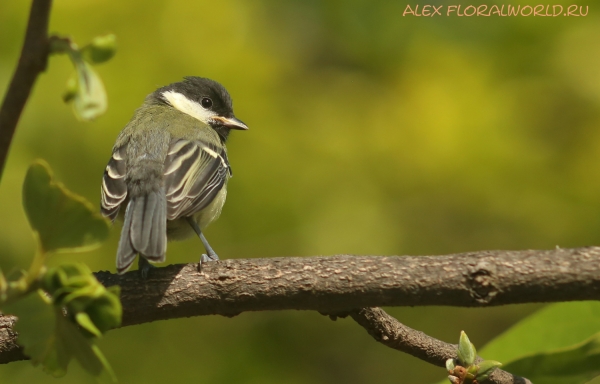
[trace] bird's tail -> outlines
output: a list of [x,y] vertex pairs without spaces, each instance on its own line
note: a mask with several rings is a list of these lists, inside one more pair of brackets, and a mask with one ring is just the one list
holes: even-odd
[[121,274],[127,271],[135,259],[137,254],[152,262],[163,262],[165,258],[167,241],[166,236],[166,198],[163,189],[142,196],[132,197],[128,203],[125,214],[125,217],[117,253],[117,272]]

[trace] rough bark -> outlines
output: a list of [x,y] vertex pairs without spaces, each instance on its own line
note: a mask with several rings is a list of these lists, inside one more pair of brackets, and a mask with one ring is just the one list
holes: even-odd
[[[121,285],[124,311],[123,326],[175,318],[206,315],[234,316],[245,311],[283,310],[287,309],[314,310],[331,315],[348,314],[382,343],[437,365],[454,355],[455,347],[434,339],[402,325],[381,310],[367,308],[381,306],[419,306],[432,305],[480,307],[522,303],[534,303],[600,299],[600,247],[571,249],[508,251],[484,251],[442,256],[361,256],[341,255],[329,257],[295,257],[260,259],[234,259],[204,264],[202,272],[197,272],[197,264],[173,265],[152,270],[147,280],[141,280],[136,270],[121,276],[107,272],[96,272],[97,278],[105,285]],[[19,359],[14,353],[14,335],[0,332],[0,363]],[[494,375],[494,383],[527,383],[522,379],[500,372]]]
[[433,305],[479,307],[523,303],[555,302],[579,300],[596,300],[600,298],[600,247],[558,249],[546,251],[486,251],[434,257],[366,256],[341,255],[330,257],[294,257],[259,259],[233,259],[205,264],[201,273],[197,272],[195,264],[170,266],[154,270],[148,280],[142,282],[135,271],[121,276],[105,272],[96,273],[97,278],[106,285],[121,285],[124,311],[123,326],[173,318],[215,314],[230,316],[246,311],[297,309],[327,312],[379,306],[416,306]]

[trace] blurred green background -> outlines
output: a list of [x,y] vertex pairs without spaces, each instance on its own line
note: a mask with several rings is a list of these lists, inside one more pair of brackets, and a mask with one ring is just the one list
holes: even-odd
[[[574,247],[600,244],[600,4],[588,0],[577,4],[590,7],[587,17],[402,17],[407,1],[183,1],[55,0],[50,31],[72,35],[81,46],[102,33],[112,32],[118,36],[119,51],[113,61],[98,67],[109,96],[109,112],[94,123],[79,123],[60,98],[72,67],[67,57],[52,57],[46,74],[40,77],[18,127],[0,189],[0,265],[3,270],[29,265],[35,246],[21,206],[21,185],[28,165],[36,158],[45,158],[68,187],[97,204],[101,179],[115,137],[150,91],[190,74],[212,78],[223,83],[233,96],[236,115],[252,128],[247,132],[234,132],[227,147],[235,176],[229,184],[229,196],[221,219],[207,230],[207,237],[222,258],[329,255],[344,253],[380,255],[429,255],[489,249]],[[111,331],[100,343],[122,383],[198,382],[207,383],[424,383],[444,378],[445,371],[378,344],[350,320],[331,321],[315,312],[244,313],[234,318],[206,317],[165,321]],[[463,328],[478,347],[540,306],[531,305],[484,309],[436,308],[389,308],[389,312],[408,325],[455,344]],[[4,92],[17,62],[30,1],[1,1],[0,6],[0,89]],[[97,251],[73,256],[55,256],[52,261],[83,260],[94,270],[113,270],[120,224],[105,245]],[[9,383],[56,382],[24,361],[0,367],[0,381]],[[168,263],[196,262],[203,248],[197,238],[169,245]],[[74,364],[63,383],[94,382]],[[572,4],[558,0],[551,4]]]

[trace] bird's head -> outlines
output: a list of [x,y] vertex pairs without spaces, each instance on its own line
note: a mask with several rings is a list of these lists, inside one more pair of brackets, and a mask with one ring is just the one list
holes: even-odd
[[193,117],[215,129],[219,135],[226,139],[229,131],[232,129],[241,130],[247,130],[248,126],[234,116],[231,97],[227,91],[220,83],[206,78],[196,77],[185,77],[183,81],[170,84],[156,90],[150,97],[152,102],[164,103],[168,106]]

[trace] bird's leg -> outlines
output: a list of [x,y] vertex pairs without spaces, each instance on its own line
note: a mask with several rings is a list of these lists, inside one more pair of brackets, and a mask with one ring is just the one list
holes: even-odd
[[198,236],[202,242],[205,248],[207,253],[202,255],[199,263],[198,270],[201,271],[202,263],[210,261],[214,261],[219,260],[219,258],[215,251],[212,248],[206,239],[196,221],[191,217],[186,217],[186,219]]
[[138,262],[138,269],[141,275],[142,279],[147,279],[149,271],[155,267],[149,263],[149,261],[145,258],[143,256],[139,255]]

